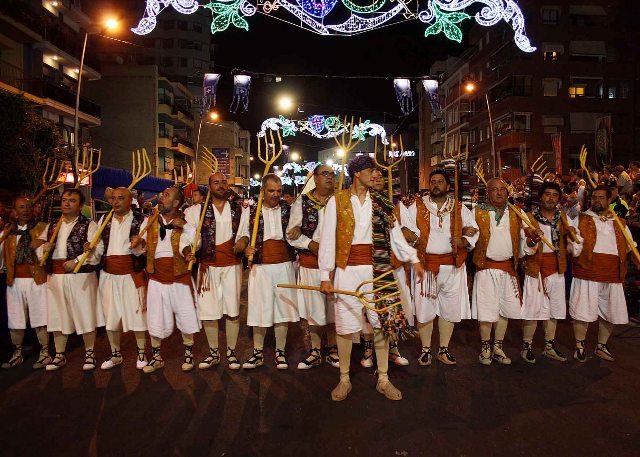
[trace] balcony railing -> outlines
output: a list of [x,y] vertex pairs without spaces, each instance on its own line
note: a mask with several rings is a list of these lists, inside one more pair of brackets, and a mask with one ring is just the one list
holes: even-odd
[[11,86],[18,88],[20,87],[24,72],[23,69],[7,62],[0,60],[0,81]]

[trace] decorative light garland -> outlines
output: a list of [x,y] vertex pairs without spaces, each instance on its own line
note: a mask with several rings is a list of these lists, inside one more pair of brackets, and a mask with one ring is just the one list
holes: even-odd
[[[458,24],[464,20],[473,18],[463,10],[475,4],[483,5],[473,17],[478,24],[489,27],[496,24],[502,20],[511,25],[514,32],[514,42],[523,52],[532,52],[536,50],[525,33],[525,22],[523,14],[515,0],[417,0],[413,9],[409,7],[411,0],[365,0],[372,2],[367,5],[359,5],[353,0],[339,0],[342,8],[338,8],[338,0],[207,0],[205,4],[197,0],[146,0],[145,12],[138,25],[130,30],[137,34],[144,35],[153,31],[157,24],[157,16],[165,9],[170,7],[183,14],[192,14],[200,7],[209,9],[212,13],[211,33],[223,32],[231,26],[249,31],[249,24],[245,18],[252,16],[257,12],[274,17],[322,35],[352,35],[372,30],[386,25],[416,19],[428,25],[425,36],[443,33],[448,38],[458,42],[462,41],[462,32]],[[335,10],[341,10],[341,14],[335,14],[344,22],[332,23],[326,19]],[[343,20],[347,13],[349,19]]]
[[[277,118],[270,118],[263,121],[261,128],[257,135],[259,138],[263,138],[268,130],[281,131],[283,137],[294,136],[299,132],[308,134],[316,138],[323,139],[334,138],[342,134],[349,129],[350,123],[345,124],[336,116],[315,115],[303,120],[290,120],[281,115]],[[365,141],[367,136],[379,136],[383,144],[389,144],[386,132],[383,126],[367,120],[358,124],[353,127],[352,137],[361,141]]]

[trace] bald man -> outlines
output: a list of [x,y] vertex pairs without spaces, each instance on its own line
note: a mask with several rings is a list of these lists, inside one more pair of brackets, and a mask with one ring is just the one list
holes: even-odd
[[14,209],[17,219],[16,224],[11,226],[11,230],[4,241],[0,246],[0,255],[4,251],[4,262],[7,269],[7,305],[8,325],[14,350],[12,357],[8,362],[2,364],[3,369],[13,368],[23,363],[22,348],[27,321],[34,330],[41,348],[37,361],[33,364],[33,368],[38,369],[44,368],[51,360],[49,353],[49,336],[47,330],[46,272],[39,264],[37,252],[42,253],[41,249],[37,251],[33,248],[32,241],[37,239],[44,231],[46,224],[36,222],[33,214],[31,202],[28,197],[19,197],[14,200]]
[[[520,249],[520,233],[522,222],[518,215],[507,206],[508,190],[506,183],[499,178],[492,178],[487,184],[488,202],[478,204],[475,209],[475,218],[480,233],[473,255],[473,261],[477,269],[473,285],[472,316],[479,321],[481,340],[480,364],[490,365],[492,360],[505,365],[511,364],[511,360],[503,350],[503,342],[509,319],[521,319],[521,293],[516,273]],[[491,335],[492,327],[495,331],[493,344],[491,344]]]
[[131,240],[138,235],[145,218],[142,213],[132,211],[132,193],[126,188],[120,187],[113,190],[111,198],[114,213],[101,234],[105,253],[102,258],[103,269],[99,279],[98,303],[104,312],[107,334],[111,348],[111,357],[100,365],[102,370],[109,370],[123,363],[120,341],[122,332],[134,331],[137,347],[136,369],[141,369],[148,364],[145,354],[147,324],[145,300],[146,290],[146,276],[144,272],[145,260],[143,248],[131,248]]
[[[199,315],[203,325],[209,346],[209,355],[198,365],[198,369],[208,369],[220,363],[219,344],[219,321],[226,316],[226,357],[229,369],[236,370],[242,368],[235,353],[239,330],[240,296],[242,281],[242,271],[241,254],[246,246],[245,242],[235,242],[242,214],[249,211],[241,206],[241,200],[229,199],[231,193],[226,176],[221,173],[214,173],[209,178],[210,199],[205,211],[203,225],[197,245],[200,261],[197,279],[197,300]],[[181,240],[181,249],[189,261],[196,231],[205,204],[195,204],[185,211],[186,224]]]

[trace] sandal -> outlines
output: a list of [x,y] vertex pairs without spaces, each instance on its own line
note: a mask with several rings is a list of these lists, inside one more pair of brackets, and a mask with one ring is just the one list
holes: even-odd
[[306,370],[318,366],[322,363],[322,359],[319,348],[312,348],[307,358],[302,361],[298,364],[297,368],[301,370]]
[[151,373],[155,371],[164,367],[164,362],[161,356],[160,351],[160,347],[152,347],[152,357],[149,361],[147,365],[142,369],[144,373]]
[[95,369],[96,367],[96,363],[95,354],[93,349],[89,349],[85,350],[85,358],[84,363],[82,367],[83,371],[90,371]]
[[54,358],[51,362],[50,364],[46,365],[46,371],[54,371],[65,366],[66,364],[66,358],[65,353],[62,353],[56,352]]
[[209,355],[205,358],[203,362],[199,363],[198,368],[201,369],[208,369],[220,363],[220,356],[218,348],[209,348]]
[[275,359],[276,363],[276,368],[279,370],[285,370],[289,367],[288,363],[286,359],[284,350],[276,349],[276,355]]
[[264,363],[263,349],[254,348],[253,355],[241,366],[245,369],[254,369],[259,367],[263,365]]
[[234,370],[238,370],[242,367],[238,360],[234,350],[229,347],[227,349],[226,356],[228,363],[228,365],[229,369]]
[[24,359],[22,353],[22,345],[14,345],[14,351],[11,358],[8,362],[3,363],[1,366],[2,369],[8,369],[13,368],[23,363]]
[[337,347],[338,346],[334,345],[327,348],[327,352],[326,359],[327,363],[336,368],[339,368],[339,359]]

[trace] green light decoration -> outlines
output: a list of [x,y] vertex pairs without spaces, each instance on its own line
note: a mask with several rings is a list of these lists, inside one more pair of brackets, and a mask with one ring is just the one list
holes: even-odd
[[240,29],[249,30],[249,23],[243,18],[243,14],[241,8],[245,0],[232,0],[228,1],[222,0],[211,1],[207,4],[202,6],[212,11],[213,19],[211,25],[211,33],[213,34],[224,31],[231,25],[232,25]]
[[370,120],[365,120],[364,122],[358,125],[354,126],[353,132],[352,134],[352,138],[360,141],[364,141],[366,140],[367,132],[370,126]]
[[295,124],[281,115],[279,115],[279,119],[281,123],[282,127],[281,126],[282,135],[283,137],[294,136],[296,135],[296,128]]
[[361,6],[356,4],[350,0],[342,0],[342,2],[346,8],[356,13],[366,14],[375,12],[379,10],[383,7],[387,0],[374,0],[372,4],[365,6]]
[[438,8],[435,3],[432,5],[435,16],[435,22],[430,25],[425,31],[425,37],[439,34],[443,32],[448,39],[461,43],[463,36],[461,29],[457,24],[466,19],[471,19],[471,16],[463,12],[445,12]]

